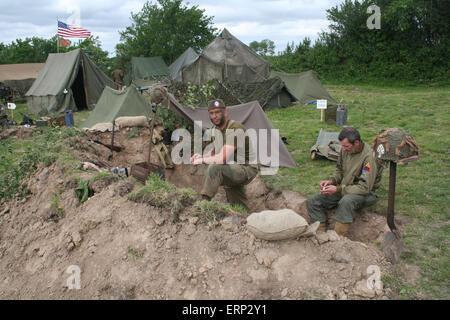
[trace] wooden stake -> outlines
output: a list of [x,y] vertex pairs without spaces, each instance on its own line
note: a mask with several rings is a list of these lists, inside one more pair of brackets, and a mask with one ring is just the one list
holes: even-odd
[[325,121],[324,120],[324,111],[326,110],[322,109],[321,110],[321,122]]

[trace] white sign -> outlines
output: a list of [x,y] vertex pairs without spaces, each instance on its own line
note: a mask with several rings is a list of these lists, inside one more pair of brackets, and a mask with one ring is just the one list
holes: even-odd
[[327,109],[327,100],[317,100],[317,109]]
[[8,109],[14,110],[15,108],[16,110],[16,105],[13,103],[8,103],[7,106],[8,104]]

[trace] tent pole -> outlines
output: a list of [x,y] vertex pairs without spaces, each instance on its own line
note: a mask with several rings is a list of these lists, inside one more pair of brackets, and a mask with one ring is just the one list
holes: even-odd
[[83,84],[85,93],[86,101],[86,106],[89,110],[88,95],[88,94],[86,86],[86,80],[84,64],[83,56],[81,56],[81,63],[83,78]]

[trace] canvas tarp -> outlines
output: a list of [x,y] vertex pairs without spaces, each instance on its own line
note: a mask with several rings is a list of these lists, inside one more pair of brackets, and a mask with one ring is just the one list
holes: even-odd
[[151,116],[150,108],[145,100],[137,90],[135,86],[132,85],[123,91],[118,91],[108,87],[105,88],[95,108],[82,125],[82,128],[90,128],[98,123],[112,123],[112,121],[118,117],[125,116],[146,116],[147,118]]
[[299,73],[284,73],[275,71],[271,71],[271,77],[279,76],[285,83],[290,92],[297,98],[300,103],[304,104],[320,99],[326,99],[328,102],[328,104],[337,103],[331,96],[323,86],[313,71],[311,70],[305,72]]
[[[271,129],[275,129],[258,102],[259,101],[253,101],[248,103],[227,107],[228,113],[228,117],[243,124],[248,129],[255,129],[259,135],[261,129],[265,129],[268,131],[263,135],[267,140],[267,153],[266,150],[260,151],[265,155],[272,156],[271,143],[272,134]],[[181,116],[187,120],[192,122],[197,121],[202,121],[202,129],[205,130],[212,127],[207,108],[198,108],[194,109],[189,107],[182,106],[175,98],[172,94],[168,94],[168,98],[162,103],[172,111]],[[279,166],[291,168],[296,167],[296,164],[280,137],[278,143],[279,147],[278,150],[274,150],[274,157],[278,154]],[[257,160],[260,165],[271,167],[272,163],[261,158],[258,149],[258,143],[252,139],[252,144],[257,155]]]
[[24,96],[29,89],[32,85],[41,70],[45,64],[43,63],[22,63],[20,64],[8,64],[0,65],[0,81],[10,88],[16,91],[20,96]]
[[[229,100],[227,96],[231,95],[240,103],[244,103],[257,100],[264,110],[268,110],[276,108],[280,108],[293,105],[296,99],[288,89],[283,81],[278,77],[273,77],[262,82],[244,83],[240,81],[225,81],[221,84],[218,80],[214,81],[216,88],[213,93],[218,97],[222,98],[226,97],[225,100]],[[228,106],[231,103],[227,103]]]
[[4,82],[6,80],[21,80],[33,78],[34,80],[38,75],[45,64],[43,63],[22,63],[20,64],[8,64],[0,65],[0,82]]
[[171,64],[168,69],[170,79],[178,81],[182,81],[182,69],[186,66],[192,64],[199,56],[195,51],[195,50],[190,47]]
[[185,66],[182,72],[182,81],[192,83],[198,85],[213,79],[221,81],[228,80],[233,81],[238,80],[242,82],[260,82],[269,78],[269,63],[257,54],[246,45],[236,38],[225,28],[218,37],[205,47],[200,55],[192,64]]
[[339,133],[337,132],[326,132],[321,129],[315,145],[311,147],[312,158],[315,159],[317,155],[321,156],[333,161],[337,161],[341,148],[342,148],[340,144],[338,139]]
[[131,69],[127,74],[125,78],[125,82],[128,86],[133,80],[146,80],[159,79],[168,75],[168,68],[162,57],[132,57],[131,62]]
[[29,110],[32,114],[38,114],[42,115],[62,113],[67,110],[77,111],[86,108],[91,107],[96,104],[105,86],[115,87],[113,81],[106,76],[89,58],[81,49],[76,49],[67,53],[53,54],[49,54],[46,63],[33,84],[26,94]]

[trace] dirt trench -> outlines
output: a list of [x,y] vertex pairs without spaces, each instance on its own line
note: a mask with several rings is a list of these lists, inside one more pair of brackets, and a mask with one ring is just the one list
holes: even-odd
[[[129,193],[139,188],[134,179],[110,178],[97,181],[92,195],[82,205],[74,193],[75,181],[56,165],[40,167],[27,181],[32,196],[26,201],[11,200],[0,204],[0,270],[0,298],[7,299],[226,299],[390,299],[391,290],[380,287],[369,289],[365,283],[372,276],[370,266],[376,266],[382,276],[393,267],[373,243],[380,240],[387,229],[384,217],[365,211],[358,215],[348,237],[321,243],[314,237],[280,241],[267,241],[256,239],[246,228],[246,216],[234,212],[219,221],[206,223],[184,211],[180,213],[178,222],[173,222],[169,211],[128,200]],[[148,146],[148,135],[143,128],[133,137],[126,131],[116,133],[116,144],[124,147],[123,151],[115,153],[112,160],[108,162],[109,148],[79,138],[70,144],[80,161],[91,161],[103,164],[105,169],[130,166],[134,163],[146,161]],[[257,177],[247,188],[252,212],[267,209],[290,208],[306,218],[305,197],[288,190],[275,193],[267,189],[261,178]],[[192,173],[187,165],[165,170],[165,179],[179,187],[191,187],[197,190],[201,187],[202,170]],[[80,289],[73,289],[73,274],[68,273],[74,265],[80,272]],[[106,143],[110,134],[104,133],[95,136]],[[80,175],[86,179],[98,173],[93,171],[87,171]],[[225,201],[223,189],[217,196],[219,200]],[[152,159],[157,159],[157,155],[152,154]]]

